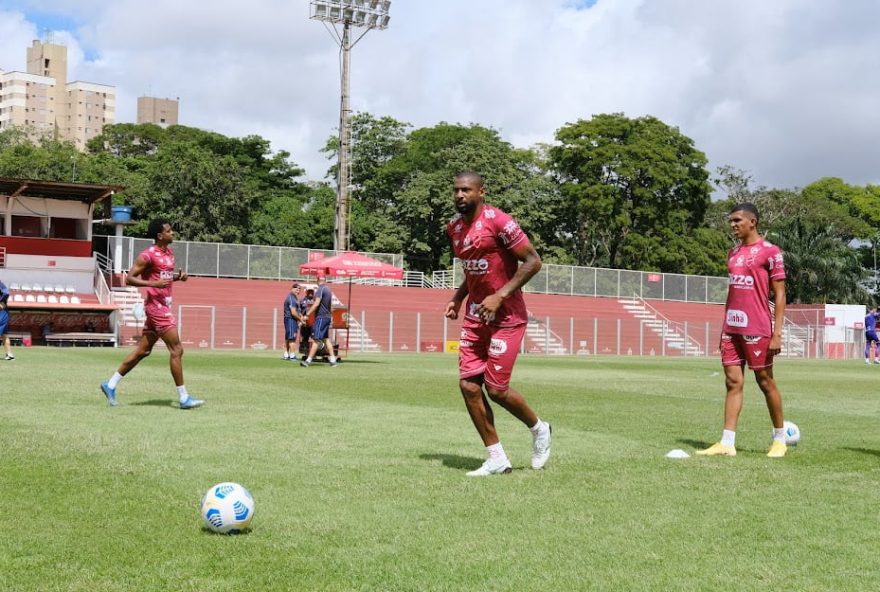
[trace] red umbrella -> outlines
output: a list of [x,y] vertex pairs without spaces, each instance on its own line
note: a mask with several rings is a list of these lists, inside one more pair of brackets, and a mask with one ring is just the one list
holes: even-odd
[[403,273],[402,269],[355,252],[345,252],[331,257],[311,261],[300,266],[299,271],[301,275],[326,275],[346,277],[368,277],[390,279],[403,279]]
[[[355,252],[344,252],[334,256],[310,261],[300,266],[299,271],[301,275],[326,275],[349,278],[349,289],[348,300],[349,312],[351,312],[351,277],[363,277],[401,280],[403,276],[403,269],[394,266]],[[346,345],[346,351],[348,351],[348,332],[347,330]]]

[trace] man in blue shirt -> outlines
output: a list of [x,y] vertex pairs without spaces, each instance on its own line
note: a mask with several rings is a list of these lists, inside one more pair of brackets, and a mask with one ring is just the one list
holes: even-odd
[[4,360],[13,360],[16,358],[12,355],[10,339],[8,335],[9,315],[7,306],[10,295],[10,291],[4,283],[0,280],[0,337],[2,337],[6,353]]
[[300,365],[304,367],[309,366],[318,350],[319,343],[323,342],[327,352],[330,365],[335,367],[337,362],[329,335],[329,331],[331,323],[332,293],[326,282],[324,275],[318,275],[318,288],[315,294],[315,299],[305,315],[307,317],[314,312],[315,316],[312,328],[312,342],[308,356]]
[[879,352],[877,350],[880,345],[880,340],[877,335],[876,331],[877,319],[877,306],[871,306],[865,318],[865,348],[864,350],[865,364],[880,364],[880,360],[876,357]]
[[302,321],[299,308],[299,297],[301,289],[298,283],[294,283],[291,288],[283,303],[283,314],[285,334],[285,347],[283,357],[284,360],[297,360],[297,353],[300,341],[299,323]]

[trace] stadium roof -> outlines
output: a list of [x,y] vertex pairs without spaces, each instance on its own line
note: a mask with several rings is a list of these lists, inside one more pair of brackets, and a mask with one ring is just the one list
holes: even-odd
[[86,184],[82,183],[70,183],[0,177],[0,195],[4,196],[46,198],[62,200],[74,200],[89,204],[105,200],[115,193],[123,190],[124,186]]

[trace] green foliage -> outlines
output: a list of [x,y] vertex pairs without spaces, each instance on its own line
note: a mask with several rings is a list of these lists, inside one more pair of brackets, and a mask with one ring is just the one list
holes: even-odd
[[797,217],[777,226],[767,237],[784,251],[786,271],[786,293],[788,302],[801,303],[827,303],[858,304],[867,302],[870,298],[861,285],[865,277],[865,271],[861,265],[858,252],[840,240],[832,227],[813,226]]
[[630,119],[621,114],[605,114],[564,126],[555,134],[559,144],[550,150],[553,165],[562,180],[561,191],[569,201],[571,215],[566,228],[570,238],[569,244],[578,264],[677,271],[682,261],[697,260],[688,253],[680,254],[673,251],[692,246],[685,242],[669,245],[670,236],[689,235],[702,224],[710,200],[706,157],[695,148],[691,139],[652,116]]

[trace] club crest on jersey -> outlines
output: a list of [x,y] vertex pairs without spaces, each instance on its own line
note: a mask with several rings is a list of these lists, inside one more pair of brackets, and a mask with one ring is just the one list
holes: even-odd
[[744,328],[748,326],[748,316],[746,312],[734,309],[731,309],[727,311],[726,321],[728,326],[735,327]]
[[744,262],[744,257],[742,256],[738,256],[735,263],[736,266],[742,266]]
[[498,356],[502,355],[507,352],[508,347],[506,341],[496,338],[492,338],[490,343],[489,350],[490,355]]
[[480,220],[478,220],[475,225],[475,227],[477,230],[481,230],[483,227],[482,221]]

